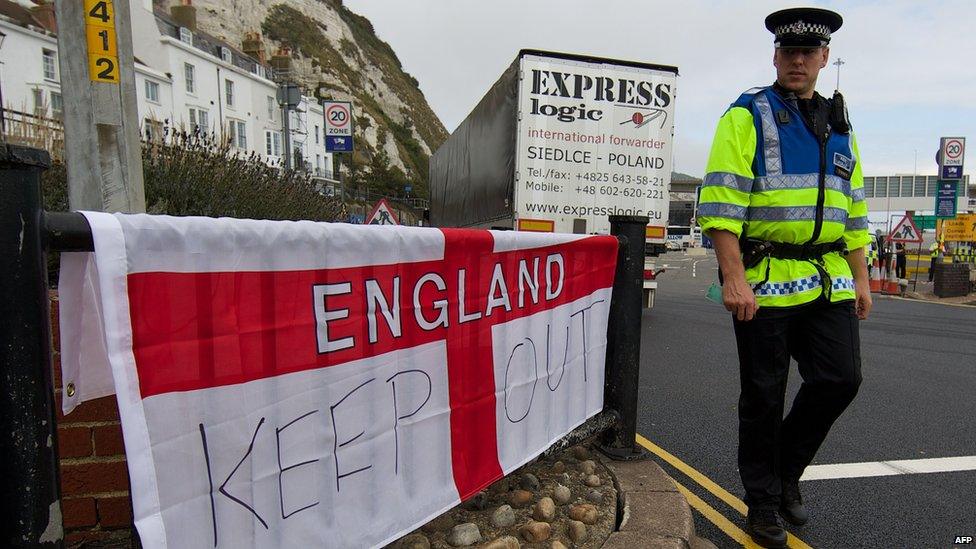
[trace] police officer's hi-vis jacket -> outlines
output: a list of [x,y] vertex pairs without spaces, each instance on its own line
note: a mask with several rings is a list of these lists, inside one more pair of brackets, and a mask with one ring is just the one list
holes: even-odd
[[[829,129],[821,136],[815,135],[794,103],[785,100],[771,88],[757,88],[744,93],[719,120],[704,178],[698,210],[698,222],[703,231],[726,230],[740,237],[787,244],[826,244],[842,240],[848,251],[862,248],[870,242],[861,168],[855,137]],[[746,270],[746,279],[753,286],[759,307],[789,307],[808,303],[823,295],[833,302],[855,299],[853,273],[841,252],[830,252],[818,258],[802,260],[768,257]]]

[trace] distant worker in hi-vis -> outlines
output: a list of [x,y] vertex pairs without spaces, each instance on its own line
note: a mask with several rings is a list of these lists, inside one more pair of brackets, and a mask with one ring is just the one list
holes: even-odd
[[[839,91],[828,100],[815,92],[818,74],[828,63],[830,37],[843,23],[840,14],[814,7],[776,11],[765,19],[766,28],[775,34],[774,64],[777,76],[772,86],[751,89],[740,95],[719,120],[702,187],[698,216],[701,227],[713,241],[719,263],[723,302],[732,315],[740,365],[739,436],[738,464],[748,506],[747,531],[763,547],[786,547],[787,535],[781,517],[797,527],[807,523],[808,513],[802,504],[798,481],[834,423],[856,395],[861,381],[859,321],[867,318],[872,306],[864,249],[870,242],[862,173],[856,142]],[[784,400],[791,357],[797,361],[803,384],[784,419]]]

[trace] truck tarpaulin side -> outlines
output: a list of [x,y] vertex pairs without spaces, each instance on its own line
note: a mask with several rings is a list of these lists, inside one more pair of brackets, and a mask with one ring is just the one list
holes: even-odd
[[512,197],[515,175],[519,60],[517,60],[506,70],[470,114],[431,157],[429,163],[429,184],[431,200],[431,221],[434,226],[447,227],[460,227],[489,225],[492,220],[511,217],[512,211]]

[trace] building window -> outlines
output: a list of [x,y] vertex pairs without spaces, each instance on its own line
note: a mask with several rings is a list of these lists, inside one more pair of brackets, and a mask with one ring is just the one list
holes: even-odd
[[268,156],[273,157],[281,157],[281,143],[282,136],[280,132],[274,131],[266,131],[266,151]]
[[902,177],[901,182],[901,193],[900,193],[902,197],[909,197],[913,196],[913,186],[915,178],[914,176],[912,177]]
[[234,82],[230,80],[225,80],[225,101],[226,105],[232,107],[234,104]]
[[315,144],[319,144],[320,140],[319,133],[319,127],[317,124],[314,128],[315,138]]
[[35,114],[39,115],[43,115],[46,111],[46,106],[44,103],[44,97],[43,90],[39,88],[33,88],[32,93],[33,97]]
[[191,107],[189,110],[189,119],[192,130],[203,132],[207,132],[209,127],[208,115],[208,111]]
[[194,65],[185,62],[184,67],[184,73],[186,93],[195,94],[195,69]]
[[930,196],[932,197],[936,196],[936,192],[938,180],[938,176],[927,176],[926,191],[926,196]]
[[51,50],[43,49],[42,52],[44,78],[48,80],[57,80],[55,53]]
[[145,97],[147,100],[155,103],[159,103],[159,84],[155,82],[149,80],[145,80]]
[[926,176],[916,176],[914,179],[914,191],[913,196],[918,197],[925,197],[925,190]]
[[163,126],[161,122],[148,118],[144,118],[144,133],[146,141],[151,141],[163,138]]
[[274,97],[270,96],[267,96],[267,102],[268,116],[269,120],[275,120],[275,114],[277,110],[277,103]]
[[51,92],[51,108],[53,117],[58,119],[62,118],[63,114],[63,98],[61,93],[55,92]]
[[238,148],[243,149],[247,149],[246,128],[245,122],[241,121],[232,120],[229,122],[230,136],[230,141],[232,145]]
[[192,46],[193,44],[193,37],[192,33],[189,28],[183,27],[179,27],[179,35],[180,41]]
[[224,62],[231,63],[232,61],[232,57],[231,50],[226,47],[220,47],[220,57]]

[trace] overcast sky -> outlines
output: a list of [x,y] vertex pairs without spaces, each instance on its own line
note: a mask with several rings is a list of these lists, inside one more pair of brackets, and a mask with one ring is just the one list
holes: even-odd
[[[513,59],[519,49],[530,48],[585,54],[678,66],[680,72],[676,106],[675,171],[702,176],[715,122],[742,90],[773,82],[772,37],[762,25],[767,13],[797,4],[765,0],[737,1],[684,0],[680,2],[622,0],[344,0],[347,7],[371,20],[379,36],[393,47],[406,70],[417,78],[429,103],[449,131],[453,131]],[[976,34],[976,2],[971,0],[807,2],[841,12],[845,22],[831,42],[830,62],[843,58],[840,78],[858,140],[866,176],[914,172],[916,151],[918,174],[935,174],[935,154],[940,136],[969,136],[966,174],[972,174],[976,159]],[[817,90],[824,95],[833,94],[837,68],[830,64],[821,74]]]

